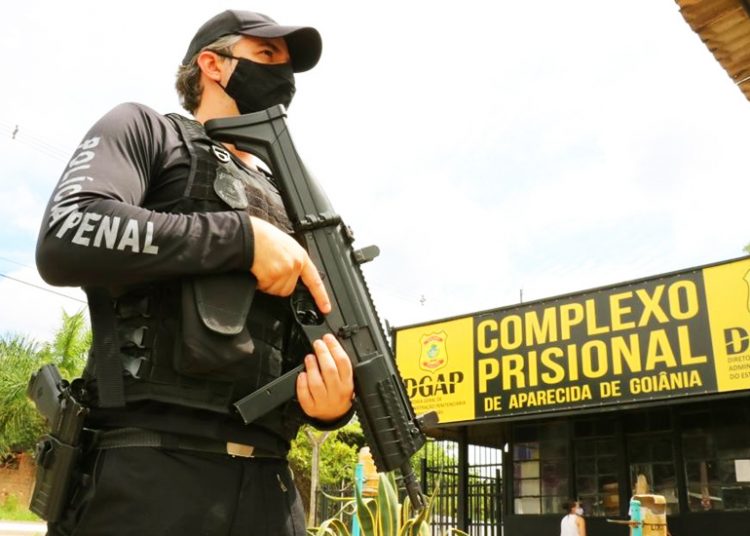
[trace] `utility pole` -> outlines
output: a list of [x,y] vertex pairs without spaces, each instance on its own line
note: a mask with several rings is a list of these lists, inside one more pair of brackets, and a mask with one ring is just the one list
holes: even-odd
[[319,489],[319,470],[320,448],[328,436],[329,432],[316,433],[310,426],[305,430],[311,445],[311,468],[310,491],[310,500],[308,518],[308,526],[313,527],[317,525],[317,496]]

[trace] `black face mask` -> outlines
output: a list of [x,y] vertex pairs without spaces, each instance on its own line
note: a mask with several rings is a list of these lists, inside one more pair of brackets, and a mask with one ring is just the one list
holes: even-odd
[[293,69],[291,63],[277,64],[265,64],[257,63],[247,59],[222,54],[222,56],[239,60],[224,90],[236,103],[241,114],[253,113],[280,104],[288,107],[295,92],[295,83]]

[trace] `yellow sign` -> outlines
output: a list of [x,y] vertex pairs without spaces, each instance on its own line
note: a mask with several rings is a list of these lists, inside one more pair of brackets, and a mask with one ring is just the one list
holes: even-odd
[[396,330],[396,361],[417,414],[436,409],[443,423],[535,413],[750,389],[750,257],[721,264],[477,314],[461,318]]
[[715,363],[718,390],[722,392],[746,389],[750,389],[750,259],[739,262],[708,268],[703,271],[706,286],[707,306],[710,312],[709,316],[713,354]]
[[438,411],[440,422],[447,422],[474,419],[473,328],[473,321],[470,317],[432,325],[427,329],[407,330],[398,334],[396,343],[397,364],[416,413],[420,414],[432,410]]

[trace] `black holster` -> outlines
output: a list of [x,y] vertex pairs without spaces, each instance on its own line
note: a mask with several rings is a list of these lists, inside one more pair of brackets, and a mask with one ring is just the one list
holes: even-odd
[[30,510],[50,523],[58,520],[67,504],[75,467],[80,457],[82,449],[80,440],[85,418],[89,410],[73,397],[69,383],[61,377],[56,365],[45,365],[31,377],[27,390],[27,394],[47,421],[51,431],[40,439],[36,447],[36,459],[37,467],[35,484],[31,499]]

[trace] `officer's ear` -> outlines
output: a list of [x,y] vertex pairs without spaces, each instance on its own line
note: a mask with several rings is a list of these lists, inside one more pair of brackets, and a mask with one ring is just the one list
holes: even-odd
[[199,53],[197,59],[197,64],[205,76],[217,82],[220,82],[224,73],[229,67],[229,62],[224,58],[212,51],[204,50]]

